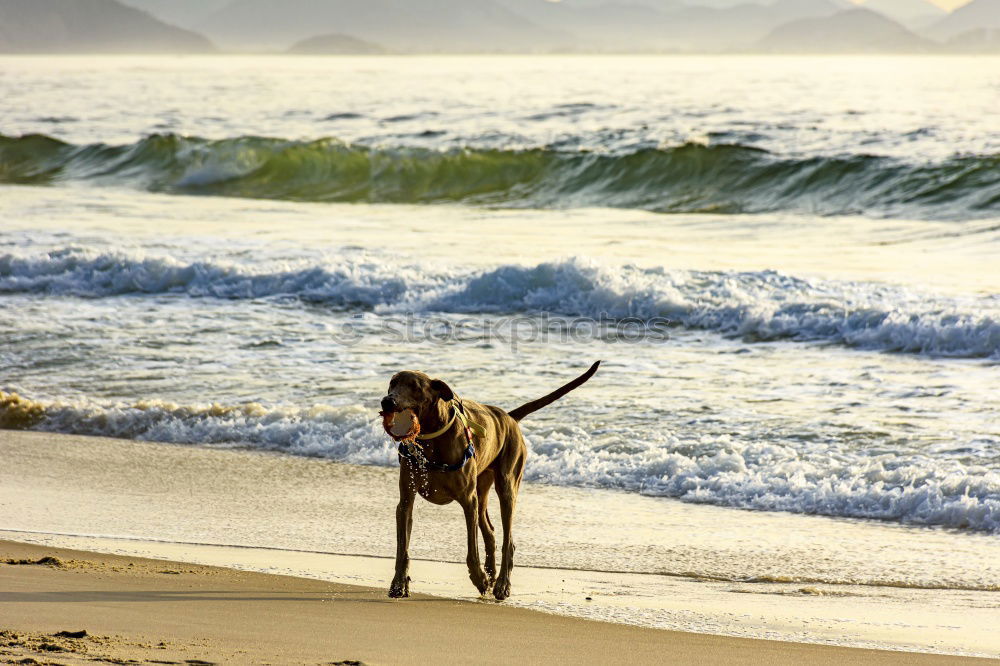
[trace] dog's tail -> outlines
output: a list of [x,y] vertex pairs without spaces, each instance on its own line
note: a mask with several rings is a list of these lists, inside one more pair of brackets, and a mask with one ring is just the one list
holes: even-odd
[[597,361],[582,375],[553,392],[543,397],[525,404],[507,413],[515,420],[520,421],[526,416],[547,406],[583,384],[587,381],[596,373],[601,361]]

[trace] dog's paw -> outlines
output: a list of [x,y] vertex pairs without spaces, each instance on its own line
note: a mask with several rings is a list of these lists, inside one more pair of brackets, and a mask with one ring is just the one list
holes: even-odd
[[407,575],[404,580],[394,579],[390,587],[388,595],[391,598],[403,598],[409,596],[409,583],[410,579]]
[[480,569],[478,570],[470,570],[470,579],[481,595],[485,595],[489,589],[490,585],[490,582],[484,570]]
[[495,600],[502,601],[510,596],[510,591],[511,585],[509,579],[505,578],[498,580],[493,588],[493,593]]

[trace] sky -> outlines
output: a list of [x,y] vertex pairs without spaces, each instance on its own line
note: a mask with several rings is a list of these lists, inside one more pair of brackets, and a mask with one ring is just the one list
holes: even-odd
[[969,0],[929,0],[934,4],[939,6],[947,11],[951,11],[969,2]]
[[935,4],[941,7],[946,10],[950,11],[962,5],[967,4],[968,0],[931,0]]
[[[965,4],[968,4],[969,0],[931,0],[929,1],[947,11],[951,11]],[[857,4],[863,4],[863,0],[851,0]]]

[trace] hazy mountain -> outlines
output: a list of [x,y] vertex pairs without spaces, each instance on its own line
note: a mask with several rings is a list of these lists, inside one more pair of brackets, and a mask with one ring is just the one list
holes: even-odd
[[911,29],[923,29],[946,16],[947,12],[928,0],[867,0],[862,4],[863,8],[878,12],[898,22]]
[[1000,53],[1000,28],[980,28],[956,35],[946,43],[949,51],[964,53]]
[[498,0],[507,8],[541,26],[570,33],[574,39],[564,41],[574,49],[583,51],[654,50],[668,49],[671,45],[666,33],[672,28],[669,15],[644,4],[617,2],[587,2],[580,0],[566,0],[556,3],[545,0]]
[[[641,6],[662,12],[669,12],[687,6],[701,6],[719,8],[725,8],[743,4],[768,4],[773,0],[617,0],[618,2]],[[617,2],[615,0],[527,0],[532,4],[560,4],[575,7],[595,7]]]
[[859,8],[841,12],[829,17],[801,19],[776,28],[758,44],[760,50],[771,52],[795,53],[914,53],[933,51],[936,45],[918,36],[900,24],[876,12]]
[[[712,0],[695,0],[695,2],[687,2],[683,0],[560,0],[556,2],[549,0],[528,0],[523,4],[541,4],[569,6],[575,8],[591,8],[611,5],[630,5],[661,12],[667,12],[675,10],[689,4],[705,4]],[[734,0],[737,4],[747,0]]]
[[959,8],[929,28],[926,32],[928,36],[942,41],[946,41],[968,31],[985,28],[1000,28],[1000,0],[971,0],[973,1]]
[[[666,12],[688,6],[699,6],[720,9],[724,9],[746,4],[769,5],[775,0],[628,0],[629,2],[649,7],[657,10]],[[576,4],[597,5],[605,3],[609,0],[558,0],[559,2]],[[849,4],[849,0],[836,0],[838,4]],[[544,2],[551,2],[551,0],[540,0]]]
[[146,11],[161,20],[174,25],[193,30],[197,30],[200,24],[211,14],[232,2],[232,0],[121,0],[121,3]]
[[500,0],[510,9],[545,27],[565,30],[577,37],[578,48],[585,50],[608,50],[709,51],[743,49],[754,44],[776,27],[794,19],[832,15],[845,8],[845,0],[780,0],[766,4],[746,2],[726,7],[715,7],[702,4],[680,4],[666,0],[566,0],[556,3],[545,0]]
[[731,50],[749,48],[775,28],[788,22],[800,19],[832,16],[843,9],[843,3],[835,0],[779,0],[771,4],[763,5],[748,3],[722,9],[692,6],[670,14],[671,26],[668,35],[684,48],[698,50]]
[[384,48],[376,44],[341,34],[328,34],[306,39],[292,46],[288,52],[295,54],[336,54],[340,55],[349,54],[359,55],[382,54],[386,52]]
[[[284,51],[322,53],[429,52],[672,51],[728,51],[752,49],[805,52],[876,51],[924,51],[930,45],[881,14],[912,21],[937,9],[926,0],[867,0],[865,7],[879,11],[850,10],[848,0],[779,0],[768,2],[725,0],[399,0],[176,0],[0,0],[0,51],[172,52],[213,50],[205,38],[166,23],[198,28],[229,49]],[[975,0],[934,26],[941,41],[980,28],[1000,25],[1000,0]],[[975,37],[989,48],[989,33]]]
[[209,52],[215,50],[211,43],[200,35],[164,23],[144,12],[124,5],[116,0],[0,0],[0,51],[26,53],[118,53]]
[[236,0],[212,15],[202,23],[203,30],[223,45],[244,49],[287,48],[289,44],[324,33],[342,33],[378,43],[396,51],[426,52],[445,51],[527,51],[548,50],[552,45],[571,41],[568,35],[553,29],[543,29],[493,0],[287,0],[279,3],[272,0]]

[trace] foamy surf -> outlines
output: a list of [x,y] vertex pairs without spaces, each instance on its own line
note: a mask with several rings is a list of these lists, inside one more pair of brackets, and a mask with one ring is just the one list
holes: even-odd
[[133,294],[182,294],[194,298],[259,299],[286,297],[337,308],[357,308],[381,314],[482,313],[530,314],[543,312],[570,317],[629,319],[644,323],[711,331],[753,342],[783,340],[837,344],[855,348],[958,358],[1000,358],[1000,305],[995,298],[950,299],[877,283],[833,281],[800,278],[774,271],[736,272],[674,270],[605,265],[582,259],[540,263],[533,266],[506,265],[487,270],[401,264],[390,257],[338,258],[322,264],[258,266],[247,262],[187,261],[171,257],[102,253],[70,247],[42,253],[0,254],[0,293],[50,294],[90,298],[105,298]]
[[49,431],[185,444],[241,444],[299,455],[319,456],[360,464],[388,464],[395,459],[395,448],[383,437],[371,412],[360,406],[335,407],[318,405],[306,409],[265,407],[256,403],[228,406],[216,404],[202,405],[183,405],[155,400],[109,406],[78,402],[38,402],[0,391],[0,427],[14,429],[37,429]]
[[[542,426],[524,423],[532,454],[525,476],[530,481],[554,485],[610,488],[735,508],[887,520],[919,525],[934,525],[1000,533],[1000,471],[918,453],[877,455],[833,449],[818,443],[807,451],[761,442],[744,442],[728,437],[706,437],[700,441],[684,441],[669,429],[657,432],[626,425],[617,431],[611,445],[606,430],[596,425]],[[242,405],[183,405],[154,401],[108,405],[94,403],[33,401],[15,394],[0,392],[0,427],[189,444],[238,445],[366,465],[395,466],[395,448],[382,431],[375,412],[360,405],[289,408]]]

